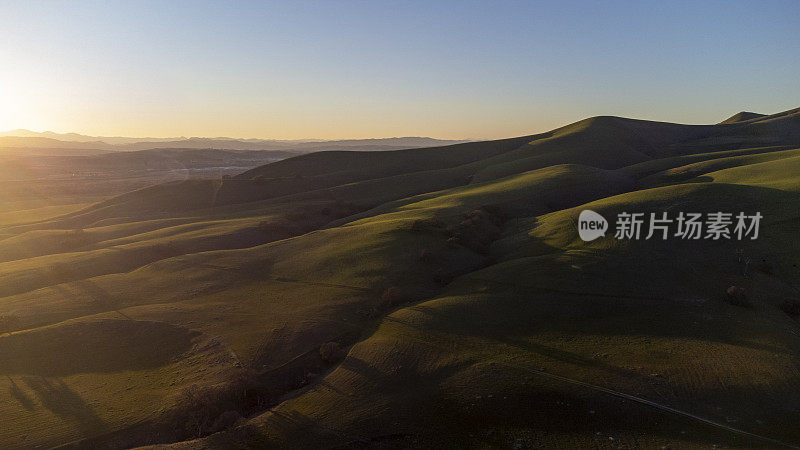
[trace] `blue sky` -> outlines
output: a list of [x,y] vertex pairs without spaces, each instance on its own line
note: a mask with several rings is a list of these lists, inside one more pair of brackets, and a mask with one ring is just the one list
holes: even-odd
[[800,107],[800,1],[615,2],[407,1],[329,1],[310,2],[94,1],[0,1],[0,129],[23,128],[104,135],[167,136],[220,136],[278,138],[350,138],[423,135],[445,138],[497,138],[543,131],[593,115],[605,114],[690,123],[713,123],[743,109],[768,113]]

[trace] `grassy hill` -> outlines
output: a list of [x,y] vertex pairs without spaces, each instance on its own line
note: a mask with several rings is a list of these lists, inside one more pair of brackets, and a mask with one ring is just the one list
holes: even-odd
[[[684,125],[611,117],[590,118],[546,133],[496,141],[383,152],[322,152],[298,156],[255,168],[232,178],[177,181],[137,190],[74,211],[0,225],[0,316],[15,318],[14,331],[0,336],[1,447],[88,446],[122,448],[156,443],[191,448],[447,447],[550,448],[598,447],[749,448],[800,444],[800,324],[789,305],[800,301],[800,180],[800,112],[794,110],[769,116],[741,113],[717,125]],[[608,236],[586,244],[577,236],[576,217],[585,208],[611,218],[622,212],[760,212],[764,217],[757,241],[616,240]],[[747,304],[731,304],[725,291],[731,284],[747,289]]]

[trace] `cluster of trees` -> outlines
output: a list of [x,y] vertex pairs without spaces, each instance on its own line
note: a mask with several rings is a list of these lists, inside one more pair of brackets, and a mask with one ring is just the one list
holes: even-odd
[[243,420],[242,413],[246,413],[257,409],[268,403],[269,399],[259,387],[256,373],[248,369],[243,369],[235,374],[228,383],[218,386],[205,386],[191,385],[183,390],[178,399],[175,414],[178,418],[177,422],[183,425],[183,433],[185,437],[194,438],[221,431],[235,425]]
[[463,220],[456,225],[448,227],[447,230],[451,235],[448,239],[448,243],[455,244],[459,244],[470,248],[479,253],[487,253],[491,243],[500,237],[502,226],[506,219],[506,216],[500,208],[492,206],[485,206],[478,209],[471,211],[464,216]]
[[328,364],[332,364],[337,362],[344,357],[344,352],[341,347],[337,342],[327,342],[320,347],[320,356],[323,361]]
[[489,245],[500,236],[503,223],[507,220],[506,215],[500,207],[487,205],[464,214],[460,222],[454,225],[448,226],[438,219],[425,219],[415,221],[411,227],[411,231],[445,235],[448,243],[454,245],[462,245],[480,253],[487,253]]
[[[184,439],[195,438],[215,433],[242,424],[245,416],[265,409],[279,398],[279,393],[269,392],[269,387],[263,385],[257,372],[251,369],[241,369],[226,383],[214,386],[191,385],[183,389],[178,398],[173,421],[178,426],[177,433]],[[345,357],[345,352],[339,343],[331,341],[321,345],[319,349],[320,359],[326,364],[335,364]],[[317,375],[309,373],[306,378]],[[300,384],[306,384],[309,380],[305,380]]]

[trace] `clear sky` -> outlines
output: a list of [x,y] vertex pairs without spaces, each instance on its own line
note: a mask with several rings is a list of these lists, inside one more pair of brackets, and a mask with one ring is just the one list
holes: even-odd
[[22,128],[101,135],[153,136],[224,136],[254,138],[354,138],[422,135],[443,138],[500,138],[542,131],[593,115],[604,114],[690,123],[713,123],[741,110],[771,113],[800,106],[800,3],[796,1],[505,1],[338,1],[232,2],[176,1],[38,1],[0,0],[0,130]]

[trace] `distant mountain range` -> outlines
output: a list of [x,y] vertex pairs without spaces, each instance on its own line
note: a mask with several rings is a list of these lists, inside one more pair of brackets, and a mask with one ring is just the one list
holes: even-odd
[[143,138],[90,136],[73,133],[36,132],[23,129],[0,132],[0,148],[32,148],[130,151],[157,148],[182,148],[248,150],[278,150],[304,152],[332,150],[348,150],[365,151],[388,150],[442,146],[466,142],[465,140],[443,140],[426,137],[400,137],[369,139],[335,140],[286,140],[240,139],[224,137],[206,138],[193,137],[157,138]]

